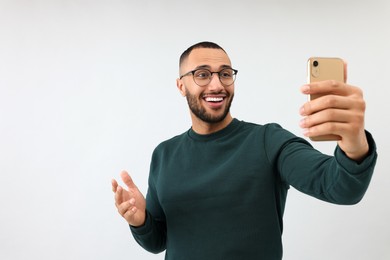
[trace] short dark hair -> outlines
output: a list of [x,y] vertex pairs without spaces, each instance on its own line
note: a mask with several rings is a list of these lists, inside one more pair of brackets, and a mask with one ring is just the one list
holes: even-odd
[[195,44],[191,46],[186,50],[184,51],[180,57],[179,63],[179,67],[181,67],[182,63],[186,60],[192,51],[192,50],[200,48],[201,48],[220,49],[226,53],[226,52],[222,47],[217,44],[212,42],[204,41],[205,42],[200,42]]

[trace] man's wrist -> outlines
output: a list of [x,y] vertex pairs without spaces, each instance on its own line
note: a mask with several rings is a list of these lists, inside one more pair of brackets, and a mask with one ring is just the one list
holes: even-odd
[[140,228],[146,225],[144,224],[147,222],[147,218],[148,214],[147,215],[146,209],[144,213],[144,218],[143,222],[141,222],[138,224],[139,223],[135,224],[130,224],[129,222],[129,225],[133,228]]

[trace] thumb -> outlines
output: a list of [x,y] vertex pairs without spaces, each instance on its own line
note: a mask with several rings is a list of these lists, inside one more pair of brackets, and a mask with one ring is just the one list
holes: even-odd
[[126,185],[129,188],[136,188],[136,186],[133,181],[129,174],[125,171],[123,170],[120,175],[121,175],[122,180]]

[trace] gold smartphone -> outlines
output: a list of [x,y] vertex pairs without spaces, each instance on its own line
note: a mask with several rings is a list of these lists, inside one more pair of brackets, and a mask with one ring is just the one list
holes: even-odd
[[[344,68],[344,61],[339,58],[316,57],[312,57],[308,59],[308,70],[307,74],[308,78],[308,83],[310,83],[328,80],[334,80],[338,81],[343,82],[345,81]],[[316,141],[332,141],[341,140],[340,136],[334,135],[323,135],[325,136],[310,137],[311,140]],[[310,95],[310,100],[315,99],[322,95]]]

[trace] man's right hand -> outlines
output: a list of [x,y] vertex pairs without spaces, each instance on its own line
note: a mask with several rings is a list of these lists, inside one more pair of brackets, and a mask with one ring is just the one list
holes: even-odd
[[144,197],[137,187],[134,183],[130,176],[126,171],[122,171],[120,175],[122,180],[125,184],[127,186],[127,190],[120,186],[114,178],[111,182],[112,184],[112,190],[115,194],[115,204],[117,208],[120,215],[132,226],[137,227],[141,226],[145,223],[146,215],[146,202]]

